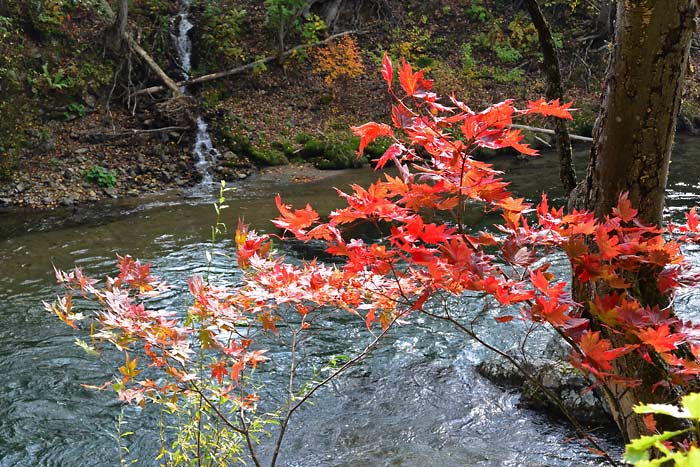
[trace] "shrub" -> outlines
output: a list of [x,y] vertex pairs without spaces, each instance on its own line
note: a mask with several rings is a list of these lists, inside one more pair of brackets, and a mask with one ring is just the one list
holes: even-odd
[[462,72],[468,77],[472,75],[477,64],[477,60],[473,57],[473,53],[471,44],[467,43],[463,43],[460,48],[461,52]]
[[218,0],[207,0],[204,6],[204,11],[199,26],[202,31],[200,37],[201,43],[198,47],[202,61],[207,69],[214,67],[218,70],[232,65],[245,59],[246,55],[241,44],[241,37],[244,23],[247,17],[247,11],[242,9],[223,7]]
[[316,60],[316,64],[314,68],[314,72],[324,76],[324,81],[330,88],[338,79],[350,79],[355,78],[361,75],[364,69],[358,46],[354,38],[349,35],[347,35],[329,45],[316,51],[314,56]]
[[117,184],[117,176],[115,172],[100,166],[93,166],[83,172],[83,178],[88,182],[93,183],[102,188],[110,188]]
[[470,5],[466,8],[465,13],[468,18],[473,21],[478,22],[484,22],[488,20],[490,16],[487,8],[483,6],[482,0],[471,0]]
[[521,59],[522,57],[521,53],[508,44],[494,47],[494,51],[499,59],[503,62],[508,63],[512,63],[517,61]]

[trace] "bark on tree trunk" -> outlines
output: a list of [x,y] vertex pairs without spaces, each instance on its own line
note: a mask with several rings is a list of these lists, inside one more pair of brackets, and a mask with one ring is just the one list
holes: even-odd
[[[543,66],[547,79],[546,97],[550,100],[557,99],[564,100],[558,55],[549,25],[541,10],[537,0],[527,0],[526,4],[534,25],[538,32],[539,41],[543,54]],[[560,180],[568,195],[576,187],[576,176],[573,164],[571,141],[565,119],[555,119],[555,140],[560,162]]]
[[614,16],[613,13],[615,6],[613,0],[603,0],[602,2],[598,2],[599,6],[599,12],[596,18],[595,25],[596,34],[595,37],[601,39],[609,39],[613,31]]
[[114,23],[111,29],[109,45],[114,52],[118,52],[122,49],[127,32],[128,12],[128,0],[119,0],[117,5],[116,16]]
[[[668,170],[683,82],[697,7],[696,0],[619,0],[617,4],[614,44],[606,78],[600,114],[595,126],[587,176],[579,190],[583,196],[583,206],[594,212],[598,218],[603,218],[617,203],[620,193],[627,192],[641,219],[650,223],[661,224]],[[614,362],[614,371],[620,376],[642,380],[642,385],[632,388],[620,385],[610,385],[610,407],[624,437],[629,440],[638,437],[646,431],[640,417],[633,413],[632,406],[639,402],[667,402],[675,396],[672,391],[651,388],[654,383],[664,380],[663,370],[644,361],[634,352]],[[645,305],[666,304],[666,299],[657,292],[655,277],[657,271],[651,269],[641,273],[635,288],[641,292],[640,300]],[[580,303],[589,303],[593,290],[574,284],[575,298]],[[623,345],[622,338],[602,325],[599,330],[616,346]]]

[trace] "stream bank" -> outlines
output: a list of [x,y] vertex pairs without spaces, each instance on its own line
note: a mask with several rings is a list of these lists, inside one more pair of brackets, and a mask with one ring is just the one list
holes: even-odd
[[[259,167],[303,160],[319,168],[353,167],[362,164],[351,155],[357,146],[348,128],[353,125],[390,119],[390,103],[379,70],[384,50],[395,60],[402,56],[436,80],[436,91],[443,95],[453,92],[475,109],[511,97],[521,102],[544,95],[545,83],[539,69],[539,47],[526,14],[511,2],[443,0],[439,2],[346,0],[316,1],[303,16],[303,28],[289,32],[288,47],[308,40],[305,33],[320,39],[344,30],[361,30],[356,40],[363,73],[329,82],[314,49],[247,74],[193,86],[188,90],[196,99],[196,110],[186,122],[174,121],[158,108],[167,101],[164,95],[132,97],[135,90],[158,83],[148,69],[127,53],[111,56],[95,44],[103,44],[104,20],[88,0],[77,2],[59,2],[53,11],[29,2],[0,2],[0,52],[6,60],[0,70],[0,204],[42,209],[72,206],[196,185],[202,176],[192,152],[197,136],[197,114],[208,123],[212,144],[222,155],[213,177],[233,182],[246,178]],[[172,77],[182,76],[183,64],[175,52],[183,5],[189,5],[187,20],[194,27],[185,36],[192,41],[191,76],[199,76],[252,62],[262,56],[274,56],[278,46],[269,13],[260,0],[204,0],[176,2],[144,0],[131,5],[128,20],[155,61]],[[568,95],[578,109],[573,132],[586,135],[595,117],[607,49],[600,38],[588,39],[594,18],[585,8],[560,8],[553,1],[546,12],[562,32],[563,64],[569,77]],[[700,86],[697,71],[690,72],[681,124],[689,131],[698,123]],[[694,48],[691,69],[697,70],[700,58]],[[343,5],[330,15],[331,5]],[[314,148],[308,137],[318,142]]]

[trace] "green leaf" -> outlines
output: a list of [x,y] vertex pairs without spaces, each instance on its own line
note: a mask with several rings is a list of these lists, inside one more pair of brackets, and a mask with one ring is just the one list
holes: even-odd
[[688,431],[688,429],[666,432],[657,435],[647,436],[643,436],[627,444],[624,455],[624,461],[635,464],[640,462],[649,460],[649,454],[647,450],[654,446],[658,442],[666,440]]
[[75,344],[82,348],[88,355],[97,356],[101,355],[100,354],[95,348],[89,345],[84,341],[78,338],[75,339]]
[[632,409],[637,413],[651,413],[665,415],[670,416],[676,418],[689,418],[689,413],[686,411],[681,409],[674,405],[668,404],[639,404]]
[[681,405],[689,415],[689,418],[696,420],[700,420],[700,393],[692,393],[686,395],[682,397],[681,401]]
[[657,467],[661,466],[666,462],[672,458],[668,457],[664,457],[664,458],[648,460],[642,460],[638,462],[634,463],[635,467]]
[[675,464],[676,467],[695,467],[700,465],[700,449],[694,446],[692,446],[688,452],[678,455],[674,456]]

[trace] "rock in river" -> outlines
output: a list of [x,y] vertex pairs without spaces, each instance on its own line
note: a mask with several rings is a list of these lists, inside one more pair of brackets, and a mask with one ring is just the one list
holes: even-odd
[[[518,361],[519,365],[536,378],[539,383],[557,396],[565,409],[579,421],[586,424],[603,425],[608,425],[613,423],[601,394],[596,389],[592,389],[593,383],[576,368],[564,361],[541,359],[534,359],[527,361]],[[520,389],[522,393],[520,404],[525,407],[545,412],[551,415],[562,416],[562,412],[556,404],[547,398],[538,385],[527,378],[521,373],[507,360],[499,356],[484,360],[477,367],[479,373],[486,378],[501,386]]]

